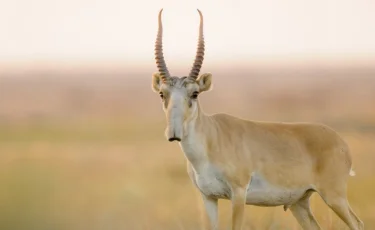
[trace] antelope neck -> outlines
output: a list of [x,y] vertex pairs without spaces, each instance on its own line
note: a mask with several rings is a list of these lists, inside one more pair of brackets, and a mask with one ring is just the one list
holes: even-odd
[[186,135],[184,139],[179,143],[186,157],[190,162],[194,166],[192,167],[196,169],[204,165],[204,163],[208,160],[206,144],[209,137],[208,133],[211,128],[212,124],[211,120],[201,109],[198,102],[198,109],[196,117],[194,118],[186,124]]

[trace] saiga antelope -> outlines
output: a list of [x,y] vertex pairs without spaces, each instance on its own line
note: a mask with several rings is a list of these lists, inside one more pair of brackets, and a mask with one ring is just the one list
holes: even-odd
[[268,206],[284,206],[284,210],[290,209],[295,218],[304,229],[321,229],[310,209],[309,198],[313,192],[317,192],[331,209],[353,230],[364,229],[364,224],[352,210],[347,200],[347,180],[349,175],[355,176],[351,168],[352,162],[348,147],[344,141],[335,131],[328,127],[320,124],[306,123],[275,123],[244,120],[227,114],[206,115],[201,109],[198,98],[199,94],[210,89],[212,80],[211,73],[205,73],[198,76],[203,62],[204,54],[203,21],[202,13],[198,10],[200,17],[199,37],[197,51],[194,63],[189,75],[181,78],[170,75],[163,56],[162,43],[162,9],[158,17],[158,32],[155,47],[155,58],[159,72],[152,75],[152,89],[160,95],[167,120],[166,136],[169,141],[177,141],[186,157],[188,173],[193,183],[200,190],[205,208],[205,228],[210,229],[218,229],[218,199],[230,199],[232,204],[232,230],[240,230],[243,222],[245,205]]

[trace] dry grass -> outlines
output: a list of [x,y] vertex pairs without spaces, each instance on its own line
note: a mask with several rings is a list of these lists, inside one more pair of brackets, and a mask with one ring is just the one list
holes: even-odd
[[[151,93],[149,79],[116,84],[116,81],[88,81],[62,83],[55,80],[16,80],[8,78],[1,84],[0,113],[0,229],[8,230],[37,229],[99,230],[106,229],[198,229],[200,218],[200,199],[186,172],[185,159],[177,144],[171,144],[164,139],[164,117],[159,106],[158,97]],[[234,83],[224,85],[223,79],[218,77],[214,91],[202,97],[202,104],[207,112],[227,112],[251,119],[272,120],[310,120],[324,122],[336,128],[348,142],[352,150],[354,167],[357,176],[350,178],[348,191],[350,204],[365,223],[366,229],[375,228],[375,168],[373,164],[375,157],[375,134],[374,79],[338,80],[340,87],[329,87],[328,83],[310,84],[296,88],[282,82],[271,85],[267,84],[267,80],[254,82],[250,78],[246,81],[249,87],[240,87]],[[282,207],[264,208],[248,206],[246,212],[246,229],[299,229],[290,212],[284,212]],[[314,213],[324,229],[345,229],[343,223],[325,205],[318,196],[314,194],[312,204]],[[223,229],[230,227],[230,205],[228,201],[220,201],[220,223]]]

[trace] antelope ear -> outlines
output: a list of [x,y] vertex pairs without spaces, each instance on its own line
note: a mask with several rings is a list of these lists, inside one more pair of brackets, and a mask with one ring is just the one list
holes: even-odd
[[205,73],[201,75],[197,78],[196,82],[198,83],[198,84],[201,92],[210,90],[211,88],[212,78],[212,74],[210,73]]
[[152,76],[152,88],[154,92],[159,92],[160,90],[160,86],[162,82],[161,77],[162,76],[158,73],[154,73]]

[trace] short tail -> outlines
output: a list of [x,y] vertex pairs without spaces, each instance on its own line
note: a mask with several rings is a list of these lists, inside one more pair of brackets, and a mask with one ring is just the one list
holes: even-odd
[[355,171],[351,168],[349,174],[351,176],[355,176],[356,175]]

